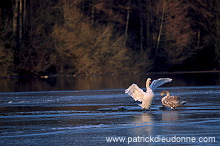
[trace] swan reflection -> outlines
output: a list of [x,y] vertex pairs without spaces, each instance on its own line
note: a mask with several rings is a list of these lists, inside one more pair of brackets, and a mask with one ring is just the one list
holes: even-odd
[[162,121],[165,122],[172,122],[170,121],[177,122],[179,119],[179,112],[175,110],[170,110],[172,111],[163,111],[162,114]]
[[179,112],[177,111],[170,110],[172,111],[163,111],[162,114],[162,121],[164,124],[164,126],[162,126],[163,131],[169,132],[169,131],[173,133],[173,132],[176,133],[176,132],[180,130],[177,130],[180,128],[178,123],[179,121],[180,116],[179,118]]
[[154,123],[153,119],[152,118],[152,114],[150,113],[141,113],[141,114],[136,116],[134,121],[133,123],[138,127],[134,129],[134,135],[151,135],[153,131]]

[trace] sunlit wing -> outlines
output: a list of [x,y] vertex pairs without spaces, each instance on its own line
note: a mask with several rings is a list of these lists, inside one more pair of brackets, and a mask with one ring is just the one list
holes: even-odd
[[135,84],[132,84],[129,88],[125,90],[125,94],[126,93],[132,97],[135,101],[139,101],[142,102],[144,97],[146,93]]
[[156,80],[155,80],[151,83],[150,87],[153,91],[158,87],[164,84],[172,81],[172,79],[170,78],[160,78]]

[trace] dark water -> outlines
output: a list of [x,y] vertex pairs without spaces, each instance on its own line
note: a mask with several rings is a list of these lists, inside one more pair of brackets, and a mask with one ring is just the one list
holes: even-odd
[[44,78],[28,78],[0,79],[0,92],[14,92],[37,91],[64,91],[69,90],[67,91],[78,90],[92,90],[115,89],[122,89],[126,88],[133,83],[137,84],[141,87],[145,87],[145,82],[148,77],[152,78],[152,80],[157,79],[163,77],[168,77],[174,79],[171,83],[164,85],[169,87],[176,86],[199,86],[220,85],[220,73],[216,72],[212,73],[173,73],[168,74],[164,73],[158,74],[148,73],[150,74],[145,74],[113,76],[93,76],[89,77],[85,76],[74,77],[68,76],[70,77],[50,77],[46,79]]
[[[30,79],[12,79],[8,80],[4,79],[1,80],[0,107],[0,145],[127,145],[130,141],[130,145],[172,145],[180,144],[178,141],[164,143],[160,141],[156,142],[155,139],[151,143],[147,143],[146,138],[153,137],[168,137],[173,138],[177,137],[181,138],[186,137],[195,138],[196,142],[181,142],[181,144],[189,145],[219,145],[220,139],[220,82],[218,73],[202,73],[198,74],[158,74],[130,76],[88,77],[75,78],[71,77],[66,78]],[[152,111],[143,111],[134,100],[123,92],[131,83],[137,83],[140,87],[144,87],[145,83],[145,79],[150,76],[153,79],[161,77],[171,77],[173,81],[155,90],[156,94],[152,107]],[[176,111],[172,111],[168,108],[163,111],[158,109],[161,104],[159,94],[162,90],[169,90],[171,94],[180,96],[189,102],[184,107],[180,107]],[[125,142],[107,142],[107,139],[113,137],[125,138]],[[198,138],[204,141],[199,143]]]

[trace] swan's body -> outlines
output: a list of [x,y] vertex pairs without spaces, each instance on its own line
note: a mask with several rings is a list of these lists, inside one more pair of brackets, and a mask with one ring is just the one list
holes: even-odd
[[[187,101],[183,101],[180,97],[176,96],[170,96],[170,93],[168,91],[165,91],[161,92],[160,96],[162,97],[163,95],[164,97],[162,99],[161,101],[164,106],[167,106],[171,108],[172,110],[176,108],[177,107],[183,106],[183,105],[187,103]],[[164,95],[165,95],[167,96],[164,96]]]
[[[154,90],[158,87],[164,84],[165,83],[170,82],[173,80],[169,78],[161,78],[153,81],[152,84],[150,78],[148,78],[146,82],[146,92],[145,92],[141,89],[135,84],[132,84],[129,88],[125,90],[125,94],[126,93],[132,97],[135,101],[139,101],[143,103],[138,105],[145,109],[150,109],[150,107],[152,103],[152,101],[155,95],[154,94]],[[150,82],[151,84],[150,86]]]

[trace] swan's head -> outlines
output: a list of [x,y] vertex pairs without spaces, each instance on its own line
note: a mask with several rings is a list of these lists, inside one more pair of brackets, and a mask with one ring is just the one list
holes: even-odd
[[148,78],[146,82],[146,83],[150,84],[151,82],[151,78]]
[[163,97],[170,94],[169,91],[162,91],[160,94],[161,97]]
[[146,88],[150,88],[151,78],[148,78],[146,82]]

